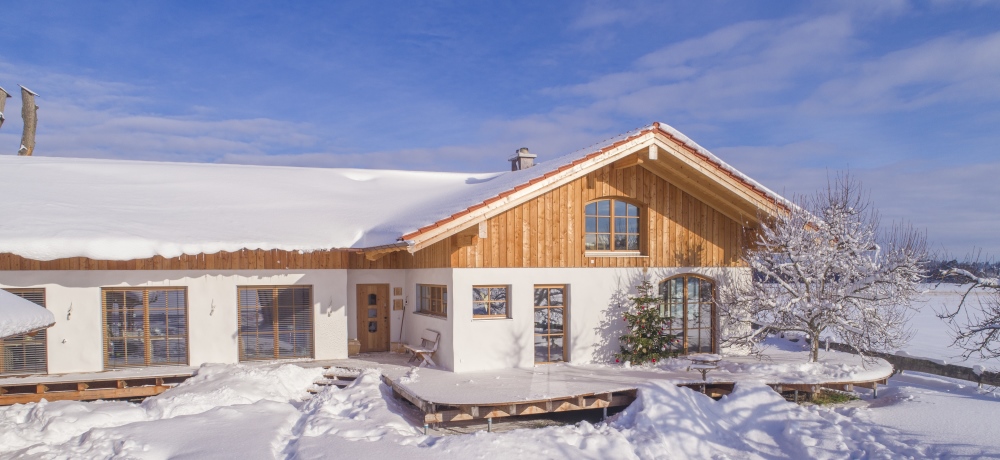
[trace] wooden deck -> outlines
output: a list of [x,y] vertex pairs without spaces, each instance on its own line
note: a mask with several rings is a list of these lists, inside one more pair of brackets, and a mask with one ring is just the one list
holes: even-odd
[[[418,384],[413,383],[414,378],[408,375],[410,367],[400,365],[399,361],[390,354],[376,354],[366,358],[322,363],[335,376],[338,368],[347,370],[348,378],[363,369],[379,369],[383,383],[390,388],[394,397],[409,402],[421,413],[424,423],[429,425],[478,420],[487,421],[492,419],[584,410],[620,408],[630,405],[636,399],[639,387],[644,383],[655,380],[668,380],[679,386],[693,389],[714,398],[719,398],[732,392],[738,381],[713,378],[704,381],[697,372],[691,372],[685,377],[681,375],[668,375],[611,369],[601,370],[571,366],[549,366],[532,369],[512,369],[490,373],[459,374],[431,369],[418,369]],[[811,400],[813,395],[825,390],[853,391],[855,387],[871,389],[877,393],[878,385],[886,385],[889,373],[879,378],[863,380],[798,383],[768,382],[769,386],[777,392],[796,402]],[[578,391],[587,385],[562,385],[567,382],[580,382],[588,379],[601,382],[602,391]],[[533,374],[540,377],[531,383],[524,377],[506,378],[511,373]],[[541,392],[550,394],[546,397],[532,397],[540,380],[545,387]],[[428,391],[430,387],[445,388],[464,387],[462,391]],[[483,382],[479,385],[467,385],[465,381]],[[371,360],[385,360],[382,365]]]
[[[701,376],[652,374],[644,371],[630,371],[569,366],[549,366],[532,369],[518,369],[476,374],[459,374],[431,369],[412,370],[399,355],[390,353],[365,356],[345,360],[299,361],[290,363],[306,367],[321,367],[327,370],[315,385],[346,387],[365,369],[378,369],[384,384],[391,389],[392,395],[413,405],[422,415],[423,422],[429,425],[478,420],[489,421],[493,419],[585,410],[623,408],[635,401],[642,384],[653,381],[667,381],[718,398],[732,392],[737,382],[717,379],[701,380]],[[42,401],[146,398],[160,394],[194,375],[195,368],[149,368],[145,369],[47,376],[39,375],[22,378],[0,378],[0,406]],[[824,390],[851,391],[856,387],[871,389],[877,393],[878,385],[886,385],[889,375],[877,379],[808,383],[768,382],[775,391],[797,402]],[[462,391],[429,391],[429,389],[462,386]],[[413,372],[418,372],[422,385],[414,384]],[[473,378],[481,384],[471,384]]]
[[192,376],[194,372],[179,372],[167,370],[158,375],[117,375],[101,375],[102,373],[81,374],[77,377],[68,379],[63,376],[51,376],[50,380],[41,376],[33,376],[21,382],[16,379],[6,378],[0,381],[0,406],[38,402],[44,399],[48,401],[73,400],[82,401],[105,399],[120,399],[143,398],[160,394]]

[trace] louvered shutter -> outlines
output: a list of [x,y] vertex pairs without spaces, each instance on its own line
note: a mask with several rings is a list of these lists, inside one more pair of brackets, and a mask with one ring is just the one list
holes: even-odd
[[[42,329],[33,334],[26,334],[0,339],[0,375],[47,374],[47,339],[46,330]],[[45,289],[38,289],[4,289],[7,291],[45,308]]]

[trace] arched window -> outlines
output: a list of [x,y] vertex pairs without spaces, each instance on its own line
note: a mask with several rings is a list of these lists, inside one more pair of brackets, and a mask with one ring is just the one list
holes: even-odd
[[640,216],[638,207],[625,201],[609,199],[602,199],[587,204],[585,208],[585,251],[640,251]]
[[666,332],[678,336],[676,350],[682,353],[715,352],[715,342],[714,331],[715,317],[714,284],[711,280],[692,275],[682,275],[663,281],[660,285],[660,292],[664,299],[663,314],[672,318],[671,324]]

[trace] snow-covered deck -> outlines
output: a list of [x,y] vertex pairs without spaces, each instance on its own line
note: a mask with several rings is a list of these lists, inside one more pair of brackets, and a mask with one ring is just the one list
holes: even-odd
[[460,420],[600,408],[631,403],[637,389],[654,382],[669,382],[680,386],[728,388],[739,382],[758,382],[770,385],[776,389],[814,391],[821,387],[845,389],[855,385],[869,387],[883,383],[894,371],[889,363],[880,359],[865,363],[858,355],[833,351],[821,351],[819,363],[807,363],[807,354],[796,344],[780,340],[762,356],[726,356],[719,364],[718,369],[710,370],[705,381],[697,370],[688,368],[690,361],[682,358],[672,359],[656,366],[629,367],[617,365],[585,365],[559,364],[471,373],[456,373],[434,369],[410,367],[402,355],[387,353],[365,354],[351,359],[301,362],[302,367],[329,366],[349,373],[364,369],[378,369],[396,394],[410,401],[426,413],[428,422]]

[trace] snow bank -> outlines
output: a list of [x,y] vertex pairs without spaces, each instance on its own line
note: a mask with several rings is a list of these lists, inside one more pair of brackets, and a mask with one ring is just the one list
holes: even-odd
[[51,326],[55,321],[54,315],[45,308],[23,298],[0,289],[0,339],[26,333]]
[[[308,396],[307,390],[322,374],[322,368],[305,369],[291,364],[274,367],[252,367],[241,365],[206,365],[199,368],[198,373],[175,388],[137,404],[114,401],[83,402],[63,401],[18,405],[0,409],[0,455],[18,451],[35,456],[101,457],[124,452],[145,452],[142,456],[164,458],[172,456],[149,451],[151,445],[159,445],[161,453],[184,447],[180,433],[222,443],[224,447],[240,450],[239,446],[260,438],[252,435],[263,429],[253,423],[260,423],[276,431],[284,424],[288,430],[297,419],[298,411],[290,404]],[[239,427],[246,431],[235,431],[219,437],[219,426]],[[244,420],[245,426],[234,424],[234,420]]]
[[[681,458],[921,458],[939,451],[891,428],[880,427],[854,409],[838,411],[789,403],[761,383],[740,382],[733,393],[716,402],[694,391],[663,381],[641,385],[637,402],[607,423],[578,425],[440,437],[423,435],[412,424],[420,422],[392,399],[374,371],[365,371],[347,388],[328,387],[305,403],[298,399],[320,372],[288,366],[257,368],[233,365],[202,367],[198,377],[140,405],[118,402],[67,402],[31,404],[0,409],[0,456],[42,458],[297,458],[396,458],[419,459],[463,458],[508,459],[513,458],[632,459]],[[995,410],[995,402],[982,410]]]

